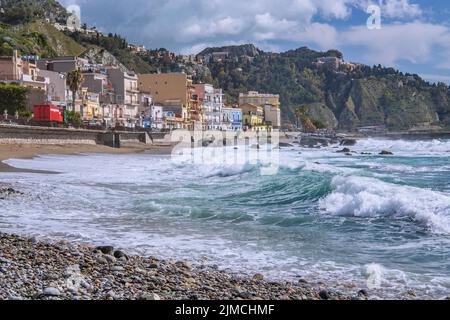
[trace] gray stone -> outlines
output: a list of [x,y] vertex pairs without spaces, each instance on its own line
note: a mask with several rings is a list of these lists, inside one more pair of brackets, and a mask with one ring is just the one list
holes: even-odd
[[109,263],[114,263],[116,262],[116,258],[114,256],[108,255],[104,255],[103,258]]
[[143,293],[139,298],[139,300],[157,301],[161,300],[160,296],[158,294],[154,293]]
[[328,291],[326,290],[321,290],[319,293],[319,297],[324,300],[326,300],[330,299],[330,295]]
[[43,290],[43,294],[46,296],[60,296],[61,294],[59,290],[59,289],[52,287],[48,287]]
[[262,281],[264,280],[264,276],[261,274],[256,274],[253,276],[253,280],[256,281]]
[[96,248],[98,250],[104,254],[108,255],[112,255],[114,252],[114,247],[112,246],[100,246]]

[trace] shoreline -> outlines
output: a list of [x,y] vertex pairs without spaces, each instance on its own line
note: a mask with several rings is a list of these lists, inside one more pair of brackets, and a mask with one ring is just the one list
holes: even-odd
[[57,172],[53,172],[38,170],[23,169],[13,167],[3,162],[10,159],[31,159],[43,155],[77,155],[85,153],[100,154],[128,154],[143,153],[157,155],[169,155],[173,147],[164,145],[138,146],[118,148],[113,148],[101,145],[88,145],[78,144],[70,145],[56,144],[52,145],[32,144],[0,144],[0,173],[32,173],[53,174],[57,174]]
[[354,299],[363,300],[367,299],[367,294],[364,290],[356,291],[354,296],[346,296],[323,285],[319,286],[310,284],[304,280],[297,282],[276,282],[265,280],[263,275],[257,274],[252,277],[238,276],[229,274],[207,265],[195,265],[188,261],[174,261],[162,260],[155,257],[146,257],[127,254],[110,246],[96,247],[89,244],[72,244],[65,241],[53,242],[41,242],[36,239],[7,234],[0,232],[0,300],[349,300]]

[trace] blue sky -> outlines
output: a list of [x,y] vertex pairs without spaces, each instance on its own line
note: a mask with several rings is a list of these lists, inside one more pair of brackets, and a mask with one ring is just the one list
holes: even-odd
[[[429,81],[450,83],[450,2],[440,0],[261,0],[60,0],[67,7],[73,5],[79,6],[82,20],[90,25],[94,25],[103,31],[121,34],[132,43],[145,45],[150,48],[164,47],[178,53],[199,53],[204,47],[248,43],[253,43],[263,50],[278,52],[305,46],[318,50],[337,49],[342,51],[347,61],[393,66],[405,72],[418,73]],[[381,29],[371,30],[366,26],[370,15],[366,11],[370,5],[378,5],[381,11]]]

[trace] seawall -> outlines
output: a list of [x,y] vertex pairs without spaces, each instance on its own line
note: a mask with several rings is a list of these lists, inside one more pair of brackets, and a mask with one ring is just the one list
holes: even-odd
[[103,131],[60,128],[26,126],[20,126],[0,125],[0,144],[35,144],[52,145],[56,144],[63,145],[94,145],[98,144],[118,148],[128,146],[141,145],[145,144],[149,145],[153,144],[153,135],[156,139],[160,139],[161,134],[152,134],[144,132]]

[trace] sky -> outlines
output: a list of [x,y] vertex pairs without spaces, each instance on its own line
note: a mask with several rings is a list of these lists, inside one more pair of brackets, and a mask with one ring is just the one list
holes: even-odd
[[450,2],[439,0],[125,0],[60,0],[67,7],[75,5],[80,7],[81,19],[90,26],[94,26],[107,33],[112,32],[124,36],[130,43],[143,44],[148,48],[166,48],[177,53],[187,54],[196,53],[207,47],[251,43],[264,51],[281,52],[305,46],[322,51],[337,49],[343,52],[346,61],[365,63],[369,65],[379,64],[400,69],[401,71],[419,74],[428,81],[450,83]]

